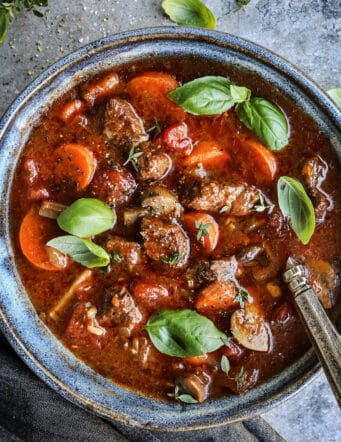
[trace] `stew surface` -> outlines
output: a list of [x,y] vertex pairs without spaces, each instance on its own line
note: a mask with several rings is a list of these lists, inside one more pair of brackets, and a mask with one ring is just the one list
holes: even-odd
[[[33,130],[18,164],[12,189],[11,218],[17,265],[23,282],[40,317],[69,349],[99,373],[126,387],[163,400],[203,401],[209,397],[243,393],[278,373],[306,352],[309,343],[288,289],[281,279],[289,255],[306,265],[310,283],[314,286],[325,308],[334,310],[337,303],[341,221],[340,168],[326,136],[318,128],[313,120],[274,87],[254,74],[232,67],[206,66],[199,60],[168,61],[129,66],[117,72],[107,72],[80,84],[55,102]],[[241,122],[234,108],[213,116],[190,114],[166,96],[178,86],[203,75],[227,75],[234,84],[249,87],[253,95],[265,98],[282,110],[290,127],[288,145],[277,151],[272,150]],[[315,230],[308,244],[303,245],[279,207],[276,186],[280,176],[292,177],[301,183],[314,206]],[[48,247],[46,242],[62,236],[62,240]],[[99,217],[85,217],[94,210]],[[196,341],[198,329],[203,336]]]

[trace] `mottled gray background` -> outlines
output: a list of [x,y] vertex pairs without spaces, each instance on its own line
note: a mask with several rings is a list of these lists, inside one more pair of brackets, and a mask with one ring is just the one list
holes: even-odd
[[[170,21],[164,16],[160,7],[161,0],[49,0],[50,6],[43,19],[37,18],[30,14],[20,14],[11,27],[7,41],[0,50],[0,117],[17,94],[41,72],[61,57],[89,42],[117,32],[149,26],[169,25]],[[235,0],[207,0],[206,4],[210,7],[217,17],[217,29],[246,38],[274,51],[296,65],[325,89],[341,86],[341,0],[251,0],[245,11],[237,10]],[[311,384],[289,401],[262,416],[287,440],[294,442],[322,441],[337,442],[341,441],[341,415],[324,376],[323,374]]]

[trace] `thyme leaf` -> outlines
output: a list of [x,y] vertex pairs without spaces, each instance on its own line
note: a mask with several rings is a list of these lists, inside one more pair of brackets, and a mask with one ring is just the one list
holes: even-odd
[[143,152],[141,151],[135,152],[135,148],[134,146],[130,149],[129,153],[128,158],[124,163],[123,165],[127,165],[127,164],[131,163],[136,172],[139,170],[137,160],[139,158],[143,155]]
[[195,226],[198,230],[196,237],[196,239],[199,241],[201,239],[202,235],[209,237],[209,232],[206,230],[214,223],[208,223],[204,224],[200,222],[196,221],[195,222]]

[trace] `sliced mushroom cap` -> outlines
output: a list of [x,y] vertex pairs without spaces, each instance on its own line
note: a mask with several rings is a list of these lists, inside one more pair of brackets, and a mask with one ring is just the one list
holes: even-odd
[[202,402],[206,400],[209,394],[211,384],[212,380],[209,374],[204,371],[202,371],[195,374],[190,374],[185,376],[178,379],[178,383],[180,384],[184,391],[188,393],[195,398],[198,402]]
[[314,287],[319,298],[325,308],[331,308],[333,304],[332,291],[336,288],[337,282],[337,275],[333,266],[326,261],[319,259],[315,259],[309,258],[306,263],[309,273],[309,280],[310,284]]
[[145,196],[142,202],[142,207],[146,208],[154,215],[159,216],[172,214],[176,217],[179,217],[183,211],[183,208],[174,194],[165,188],[161,186],[152,186],[145,195]]
[[269,350],[270,342],[269,330],[259,309],[253,304],[245,303],[245,307],[234,312],[231,317],[231,331],[238,342],[245,347],[251,350],[266,352]]

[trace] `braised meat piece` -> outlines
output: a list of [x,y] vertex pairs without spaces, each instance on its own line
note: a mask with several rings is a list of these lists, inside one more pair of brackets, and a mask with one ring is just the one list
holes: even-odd
[[143,122],[136,112],[132,105],[127,101],[116,96],[108,101],[105,112],[105,117],[103,134],[106,139],[112,141],[114,145],[124,147],[135,146],[144,141],[147,141],[149,137],[144,128]]
[[98,316],[98,321],[101,326],[114,327],[114,326],[118,327],[118,332],[121,337],[126,338],[130,336],[135,328],[145,320],[145,318],[143,314],[135,303],[134,299],[125,287],[120,288],[107,291],[104,298],[111,300],[103,304],[102,310]]
[[142,222],[142,226],[141,234],[144,240],[144,245],[147,255],[152,259],[156,261],[162,261],[165,259],[175,259],[174,266],[179,267],[183,266],[187,262],[189,254],[190,248],[189,238],[180,225],[175,222],[166,222],[154,217],[145,217]]
[[144,258],[143,253],[139,244],[135,242],[131,242],[124,239],[118,236],[110,236],[106,243],[105,247],[108,252],[112,254],[116,254],[117,262],[126,267],[130,272],[134,272],[138,271],[142,266],[144,262]]
[[215,181],[203,182],[199,194],[187,205],[193,209],[214,212],[218,212],[224,207],[224,213],[226,213],[237,216],[244,216],[250,214],[255,204],[259,199],[259,190],[252,186],[247,186],[244,184],[222,184]]
[[210,282],[216,281],[220,283],[224,283],[235,279],[238,271],[238,263],[235,256],[230,256],[232,257],[216,260],[210,262],[206,261],[199,261],[194,265],[189,268],[186,273],[186,279],[187,283],[190,288],[196,288],[205,283]]
[[137,163],[137,167],[139,172],[139,176],[143,181],[154,180],[160,180],[166,177],[172,168],[172,160],[170,156],[159,149],[158,146],[155,146],[151,143],[145,143],[141,146],[142,148],[143,154],[138,158]]
[[331,198],[328,194],[324,192],[321,186],[325,180],[328,170],[328,165],[318,154],[305,162],[302,170],[302,174],[306,185],[310,194],[313,198],[314,202],[315,214],[318,222],[324,221],[327,212],[333,208],[333,202]]
[[111,168],[108,167],[100,170],[96,173],[94,178],[91,183],[90,188],[90,193],[110,205],[115,205],[128,202],[131,197],[134,193],[137,187],[137,184],[132,174],[120,166],[116,165],[115,167]]

